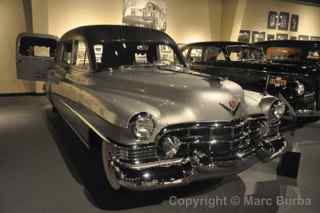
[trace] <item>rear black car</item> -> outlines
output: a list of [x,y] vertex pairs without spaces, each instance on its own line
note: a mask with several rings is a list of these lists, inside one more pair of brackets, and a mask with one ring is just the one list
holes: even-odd
[[183,54],[193,70],[195,70],[212,75],[227,78],[240,84],[243,88],[259,92],[264,92],[279,97],[287,104],[288,116],[293,117],[318,117],[320,114],[319,92],[320,72],[319,60],[316,53],[308,60],[295,61],[291,63],[285,61],[273,60],[269,60],[268,55],[265,54],[262,47],[268,48],[265,43],[254,46],[237,42],[203,42],[185,45],[182,49]]

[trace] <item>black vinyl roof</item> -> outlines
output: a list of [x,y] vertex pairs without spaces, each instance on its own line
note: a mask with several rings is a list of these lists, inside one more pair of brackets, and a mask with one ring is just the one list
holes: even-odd
[[255,43],[254,45],[265,47],[301,47],[305,48],[320,47],[320,41],[301,40],[300,40],[276,40],[272,41],[267,41]]
[[177,45],[176,44],[173,39],[165,33],[163,32],[147,28],[129,26],[121,25],[94,25],[90,26],[85,26],[79,27],[67,32],[62,36],[61,40],[66,40],[73,39],[77,37],[84,39],[89,42],[94,42],[102,40],[106,42],[125,41],[139,42],[143,41],[144,42],[152,42],[165,43],[173,45]]
[[205,41],[207,42],[203,42],[191,43],[184,46],[182,47],[184,48],[192,46],[199,46],[203,47],[206,46],[210,46],[210,45],[223,48],[224,47],[234,45],[250,45],[246,43],[245,43],[229,41]]

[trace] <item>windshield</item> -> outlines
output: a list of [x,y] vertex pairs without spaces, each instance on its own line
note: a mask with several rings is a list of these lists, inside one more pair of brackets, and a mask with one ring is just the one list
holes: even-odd
[[265,60],[265,57],[263,52],[262,49],[248,46],[244,45],[236,45],[232,46],[228,46],[226,49],[228,56],[231,61],[258,61]]
[[268,60],[285,61],[294,61],[313,60],[320,61],[320,48],[309,49],[297,47],[269,47],[266,52],[267,54],[267,58]]
[[101,70],[107,68],[129,67],[134,66],[146,66],[150,65],[165,66],[182,66],[183,64],[180,60],[173,48],[167,44],[142,42],[141,43],[135,42],[115,42],[107,43],[101,42],[93,45],[93,49],[94,51],[97,68]]

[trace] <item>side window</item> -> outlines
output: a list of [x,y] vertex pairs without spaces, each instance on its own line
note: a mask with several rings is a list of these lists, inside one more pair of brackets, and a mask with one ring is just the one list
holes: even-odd
[[209,47],[207,48],[206,49],[204,55],[204,62],[210,63],[211,62],[221,61],[225,61],[225,57],[223,51],[218,47]]
[[192,48],[190,52],[189,61],[192,63],[197,63],[202,62],[203,53],[203,49],[201,48]]
[[235,61],[233,62],[241,61],[241,56],[240,52],[236,51],[231,51],[229,54],[230,61]]
[[96,63],[100,64],[101,63],[102,63],[103,45],[104,44],[96,44],[93,46],[96,60]]
[[175,57],[174,51],[173,50],[170,46],[166,45],[159,45],[159,58],[162,63],[169,64],[174,64],[176,62]]
[[307,59],[316,60],[320,60],[320,49],[316,50],[312,50],[308,51],[307,58]]
[[20,44],[20,48],[19,50],[21,55],[25,56],[42,57],[55,57],[55,51],[57,47],[57,42],[51,39],[45,38],[44,38],[22,37]]
[[187,58],[188,54],[189,48],[186,48],[185,51],[184,49],[182,53],[185,58]]
[[71,65],[72,61],[72,41],[66,41],[62,43],[63,47],[62,58],[62,63],[66,65]]
[[88,48],[87,50],[86,44],[82,41],[74,41],[74,43],[75,59],[73,65],[74,65],[80,68],[87,68],[89,65]]

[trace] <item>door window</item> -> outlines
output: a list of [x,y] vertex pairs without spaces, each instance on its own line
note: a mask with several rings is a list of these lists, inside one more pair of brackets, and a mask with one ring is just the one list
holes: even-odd
[[54,40],[47,38],[36,38],[29,36],[31,37],[26,36],[21,39],[20,44],[19,53],[23,56],[43,57],[55,57],[55,51],[57,46],[57,42]]
[[225,58],[226,59],[222,50],[220,49],[222,48],[216,47],[210,47],[206,48],[204,55],[204,62],[210,63],[211,62],[221,61],[225,61]]
[[189,49],[190,48],[186,48],[185,51],[184,49],[182,53],[185,58],[187,58],[188,53]]
[[159,58],[161,63],[167,64],[171,65],[169,64],[176,64],[176,60],[174,51],[173,50],[170,46],[166,45],[162,45],[164,44],[160,45],[159,46]]
[[203,53],[203,49],[201,48],[192,48],[190,52],[189,61],[192,63],[197,63],[202,62]]
[[66,65],[71,65],[72,61],[72,41],[66,41],[64,42],[63,43],[63,48],[62,59],[62,63]]
[[96,63],[100,63],[102,62],[103,46],[102,44],[97,44],[93,46],[95,55]]
[[74,41],[75,58],[75,62],[74,65],[81,68],[87,68],[89,64],[88,50],[85,43],[82,41]]
[[307,59],[316,60],[320,60],[320,49],[316,49],[318,50],[312,50],[308,51],[307,58]]

